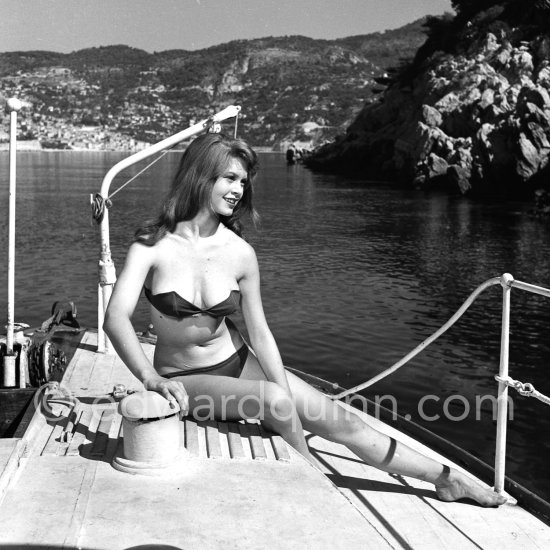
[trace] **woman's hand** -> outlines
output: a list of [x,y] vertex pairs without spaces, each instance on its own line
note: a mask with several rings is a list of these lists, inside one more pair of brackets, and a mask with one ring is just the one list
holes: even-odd
[[180,408],[180,415],[183,416],[187,415],[189,411],[189,400],[188,395],[182,382],[179,381],[166,379],[160,376],[157,376],[153,378],[144,380],[144,385],[146,390],[156,391],[169,401],[170,407],[175,408],[176,401]]

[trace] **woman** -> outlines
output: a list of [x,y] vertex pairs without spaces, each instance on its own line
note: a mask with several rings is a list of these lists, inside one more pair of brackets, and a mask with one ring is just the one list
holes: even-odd
[[[450,501],[466,497],[486,506],[500,505],[506,498],[480,486],[462,474],[416,452],[372,428],[357,415],[347,410],[284,369],[277,346],[266,322],[261,302],[259,269],[254,251],[240,236],[240,218],[244,213],[256,218],[252,203],[252,184],[257,166],[257,156],[246,143],[217,134],[207,134],[194,140],[184,153],[172,187],[157,219],[138,230],[109,303],[104,327],[121,358],[146,389],[155,391],[199,418],[214,417],[221,420],[259,418],[266,427],[279,434],[308,459],[312,461],[302,429],[347,446],[366,462],[383,470],[432,482],[441,500]],[[145,356],[131,324],[131,317],[143,288],[151,306],[152,321],[158,336],[153,366]],[[237,310],[240,303],[251,346],[249,350],[236,326],[226,317]]]

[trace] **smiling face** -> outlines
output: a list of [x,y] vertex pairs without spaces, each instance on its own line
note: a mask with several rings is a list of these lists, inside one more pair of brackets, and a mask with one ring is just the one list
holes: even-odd
[[239,201],[243,196],[245,188],[248,182],[248,173],[242,161],[237,158],[230,158],[226,168],[213,185],[211,197],[211,205],[212,209],[216,214],[224,216],[231,216]]

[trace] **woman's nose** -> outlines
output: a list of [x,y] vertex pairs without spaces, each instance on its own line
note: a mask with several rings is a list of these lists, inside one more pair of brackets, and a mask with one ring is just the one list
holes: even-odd
[[243,189],[241,183],[239,182],[237,182],[232,185],[231,192],[233,195],[240,198],[241,197],[243,193]]

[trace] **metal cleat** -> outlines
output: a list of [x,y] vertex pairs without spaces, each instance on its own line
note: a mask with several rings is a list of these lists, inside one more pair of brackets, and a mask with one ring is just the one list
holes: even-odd
[[128,392],[124,384],[116,384],[113,388],[112,394],[115,399],[121,399],[126,396]]

